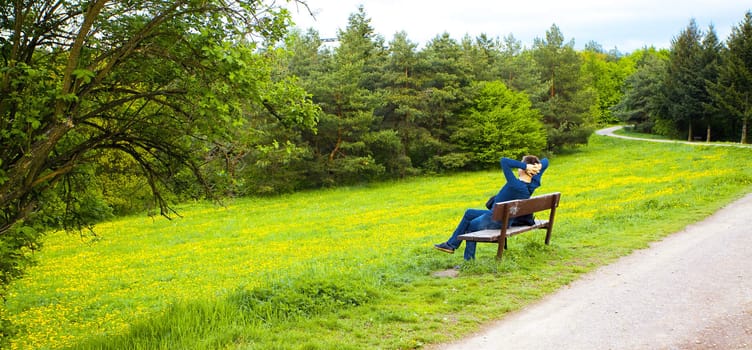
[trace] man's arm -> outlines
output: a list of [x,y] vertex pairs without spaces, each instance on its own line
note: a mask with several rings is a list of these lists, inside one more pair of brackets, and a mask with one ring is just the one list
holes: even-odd
[[549,162],[547,158],[540,159],[541,169],[536,175],[532,177],[532,180],[537,182],[540,183],[541,178],[543,174],[549,166]]
[[521,169],[525,169],[527,165],[523,162],[508,158],[502,157],[500,161],[501,167],[507,182],[510,182],[517,179],[512,169],[516,168]]

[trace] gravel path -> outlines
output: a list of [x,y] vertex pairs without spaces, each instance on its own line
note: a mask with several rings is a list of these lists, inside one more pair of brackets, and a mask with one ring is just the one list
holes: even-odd
[[583,277],[540,301],[488,326],[473,336],[433,348],[447,350],[474,349],[579,349],[752,349],[752,209],[752,194],[749,194],[703,221],[689,226],[683,230]]
[[615,126],[595,131],[599,135],[600,135],[613,137],[632,140],[647,141],[651,142],[668,143],[675,143],[686,144],[696,146],[708,146],[727,147],[731,147],[752,148],[752,145],[748,144],[732,143],[720,143],[712,142],[708,143],[702,141],[698,142],[678,141],[674,140],[656,139],[648,139],[628,136],[615,134],[613,132],[620,129],[624,126]]

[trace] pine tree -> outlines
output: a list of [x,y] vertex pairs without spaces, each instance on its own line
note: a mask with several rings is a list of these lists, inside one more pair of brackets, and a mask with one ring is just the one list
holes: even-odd
[[723,46],[719,41],[714,29],[711,24],[701,43],[701,76],[703,80],[704,94],[700,95],[701,103],[703,107],[702,111],[701,118],[706,124],[706,142],[711,142],[711,132],[712,126],[722,115],[720,110],[709,92],[713,85],[718,81],[721,50]]
[[468,67],[473,77],[472,81],[492,81],[498,79],[498,73],[496,70],[500,56],[499,52],[499,42],[490,38],[484,33],[473,39],[468,34],[462,39],[461,43],[463,55],[462,58],[463,62],[462,64]]
[[381,117],[380,129],[393,131],[401,144],[395,149],[390,149],[388,154],[384,154],[387,170],[391,174],[399,177],[418,171],[412,167],[421,164],[414,162],[408,154],[408,150],[427,146],[420,138],[428,132],[417,125],[416,121],[424,118],[420,88],[422,84],[418,72],[421,62],[417,50],[417,44],[409,40],[405,32],[397,32],[389,44],[388,55],[382,72],[380,88],[378,93],[382,98],[382,102],[375,113]]
[[535,105],[543,114],[545,123],[548,129],[548,150],[556,150],[569,146],[574,146],[587,143],[588,137],[592,133],[590,109],[595,102],[595,95],[591,90],[587,90],[581,75],[581,60],[574,48],[574,42],[565,43],[563,34],[555,24],[546,34],[546,39],[536,39],[533,53],[541,72],[541,78],[548,86],[547,92]]
[[614,107],[615,115],[623,122],[634,126],[636,130],[650,133],[655,132],[655,122],[662,113],[664,105],[664,82],[666,81],[668,53],[658,52],[654,49],[646,49],[636,52],[631,55],[636,61],[636,71],[625,79],[625,92],[619,103]]
[[541,72],[531,50],[522,50],[522,43],[510,34],[503,38],[499,47],[500,53],[500,57],[497,64],[498,66],[492,69],[499,72],[496,75],[509,87],[517,91],[525,92],[533,102],[540,101],[540,96],[544,95],[548,88],[547,84],[541,80]]
[[315,100],[322,108],[318,128],[318,133],[309,135],[310,144],[314,145],[316,162],[320,168],[311,168],[311,176],[324,184],[340,184],[364,181],[379,177],[384,171],[384,165],[376,163],[363,138],[370,133],[376,121],[374,115],[377,99],[374,93],[377,82],[378,62],[383,59],[384,50],[382,38],[376,34],[362,6],[356,12],[350,15],[347,28],[338,32],[339,45],[332,54],[331,59],[323,60],[320,74],[315,81],[308,81]]
[[467,102],[467,94],[465,90],[470,84],[472,80],[471,69],[462,58],[462,47],[447,32],[432,39],[421,53],[421,59],[426,63],[419,73],[423,77],[422,81],[421,94],[423,101],[424,118],[415,121],[418,125],[426,129],[430,134],[426,141],[436,146],[434,154],[422,154],[426,158],[426,166],[432,170],[463,167],[470,158],[459,159],[450,154],[454,147],[451,141],[451,136],[456,129],[460,119],[460,115],[466,106]]
[[666,94],[666,106],[667,114],[664,118],[673,123],[677,130],[686,130],[688,142],[693,140],[693,124],[705,115],[703,103],[706,99],[707,94],[702,73],[703,69],[702,53],[703,53],[701,44],[702,36],[693,18],[686,29],[681,32],[679,36],[672,41],[671,53],[669,61],[667,79],[665,84]]
[[718,83],[712,85],[710,90],[716,103],[737,122],[741,124],[741,130],[736,131],[740,134],[740,143],[747,143],[748,125],[752,117],[752,12],[747,12],[744,19],[738,26],[734,27],[727,41],[726,48],[722,53],[722,63],[719,68]]

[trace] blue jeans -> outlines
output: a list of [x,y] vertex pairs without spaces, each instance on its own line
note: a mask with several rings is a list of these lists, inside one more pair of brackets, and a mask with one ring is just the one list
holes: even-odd
[[[460,222],[450,238],[446,243],[455,250],[461,245],[462,241],[457,239],[457,236],[465,233],[489,229],[500,229],[502,224],[492,219],[492,212],[489,210],[467,209],[464,214]],[[467,241],[464,253],[464,260],[470,260],[475,258],[476,244],[478,242]]]

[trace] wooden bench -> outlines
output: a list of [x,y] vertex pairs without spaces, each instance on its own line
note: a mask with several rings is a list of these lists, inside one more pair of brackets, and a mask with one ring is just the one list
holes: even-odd
[[[506,243],[507,237],[536,229],[546,229],[545,245],[549,245],[555,216],[556,209],[558,206],[561,194],[557,192],[550,194],[536,196],[529,199],[508,201],[496,203],[493,209],[493,220],[503,223],[501,229],[492,229],[466,233],[458,236],[459,240],[494,243],[498,243],[497,259],[501,259]],[[525,226],[513,226],[509,227],[509,221],[515,217],[536,213],[545,210],[550,210],[548,220],[535,220],[535,225]]]

